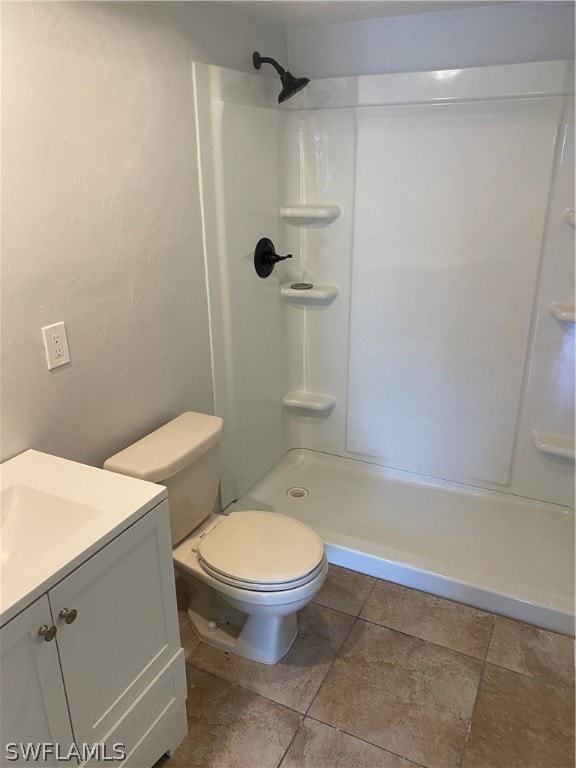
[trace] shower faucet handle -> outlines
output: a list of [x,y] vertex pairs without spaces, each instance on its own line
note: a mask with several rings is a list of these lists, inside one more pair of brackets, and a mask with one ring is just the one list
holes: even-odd
[[276,263],[293,257],[292,254],[281,256],[277,255],[274,244],[269,238],[261,238],[257,244],[254,253],[254,264],[257,274],[262,278],[268,277],[272,272]]

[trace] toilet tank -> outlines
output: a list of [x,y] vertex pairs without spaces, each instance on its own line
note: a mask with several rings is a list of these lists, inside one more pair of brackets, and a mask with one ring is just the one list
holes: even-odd
[[103,467],[107,470],[161,484],[167,487],[173,545],[177,543],[190,533],[208,517],[214,509],[217,498],[220,472],[219,447],[223,422],[219,417],[191,412],[186,412],[105,461]]

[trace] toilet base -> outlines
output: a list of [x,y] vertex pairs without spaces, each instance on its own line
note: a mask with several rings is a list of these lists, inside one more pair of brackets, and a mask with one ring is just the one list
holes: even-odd
[[275,664],[288,652],[297,634],[297,626],[296,611],[284,615],[248,614],[233,605],[212,589],[181,569],[181,574],[187,581],[191,591],[190,601],[187,612],[192,627],[200,639],[208,644],[226,651],[266,664]]
[[286,654],[292,645],[297,634],[296,614],[278,617],[251,615],[246,615],[242,624],[233,623],[224,618],[217,621],[219,615],[215,614],[212,619],[189,607],[187,612],[192,626],[199,638],[208,644],[226,651],[266,664],[275,664]]

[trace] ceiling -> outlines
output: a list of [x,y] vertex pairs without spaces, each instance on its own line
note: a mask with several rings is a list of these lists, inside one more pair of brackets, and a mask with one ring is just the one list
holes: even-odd
[[442,1],[424,0],[332,0],[327,2],[323,0],[230,0],[224,3],[263,22],[287,28],[320,24],[331,24],[361,20],[439,11],[494,4],[494,0],[486,2],[447,0]]

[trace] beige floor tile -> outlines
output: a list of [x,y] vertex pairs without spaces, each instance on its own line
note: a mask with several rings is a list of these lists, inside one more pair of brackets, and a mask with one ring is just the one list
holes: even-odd
[[309,604],[299,615],[299,633],[292,647],[283,659],[275,665],[266,665],[225,652],[202,643],[191,654],[186,663],[217,675],[250,690],[303,713],[306,711],[328,671],[336,653],[342,645],[355,619],[345,614],[314,604]]
[[357,617],[377,580],[373,577],[336,566],[330,565],[327,579],[319,593],[315,598],[314,602],[352,615]]
[[355,618],[324,606],[310,603],[298,615],[299,638],[326,650],[335,655],[342,647],[354,623]]
[[300,724],[301,717],[295,712],[216,677],[190,667],[187,671],[188,681],[188,699],[187,706],[189,731],[183,743],[170,758],[165,758],[156,765],[163,768],[276,768],[285,752]]
[[312,717],[422,765],[446,768],[458,766],[475,700],[482,667],[480,661],[407,635],[358,619],[343,648],[321,687],[308,713]]
[[493,624],[493,616],[489,614],[464,605],[386,581],[378,581],[360,614],[361,618],[477,658],[484,659],[488,647]]
[[346,733],[306,717],[281,764],[280,768],[411,768],[415,764],[376,746],[372,745]]
[[488,653],[487,660],[495,665],[528,675],[546,683],[555,684],[574,685],[574,639],[554,633],[520,622],[496,616],[494,629]]
[[487,664],[481,685],[463,765],[467,768],[564,768],[574,767],[574,701],[572,691],[566,686],[553,687],[519,674]]

